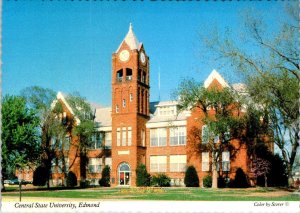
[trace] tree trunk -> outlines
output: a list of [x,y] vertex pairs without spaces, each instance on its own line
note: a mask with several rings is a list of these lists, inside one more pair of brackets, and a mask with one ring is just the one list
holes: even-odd
[[292,171],[292,167],[290,164],[287,169],[288,179],[288,187],[290,187],[290,188],[294,186],[294,181]]
[[212,188],[218,188],[218,183],[217,185],[218,179],[218,175],[216,162],[213,162],[212,165]]
[[267,186],[267,176],[268,175],[264,174],[264,177],[265,181],[264,179],[265,185],[266,188]]

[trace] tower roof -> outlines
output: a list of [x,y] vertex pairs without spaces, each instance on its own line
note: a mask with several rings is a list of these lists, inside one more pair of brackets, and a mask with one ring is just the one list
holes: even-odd
[[127,34],[121,43],[116,52],[118,52],[121,47],[124,41],[128,46],[129,46],[131,50],[137,49],[138,50],[140,49],[141,45],[141,44],[138,40],[133,31],[133,28],[131,23],[130,22],[129,30]]

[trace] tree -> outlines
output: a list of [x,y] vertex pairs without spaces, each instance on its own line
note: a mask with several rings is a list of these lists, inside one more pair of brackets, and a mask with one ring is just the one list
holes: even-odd
[[36,186],[45,186],[47,182],[49,176],[48,172],[49,172],[46,168],[42,166],[38,166],[34,172],[33,173],[33,185]]
[[110,185],[110,167],[106,165],[103,169],[102,172],[102,176],[100,180],[99,179],[99,184],[100,186],[109,187]]
[[144,164],[139,164],[136,170],[136,186],[149,186],[150,184],[150,179],[151,177],[149,173],[147,172],[146,167]]
[[199,187],[199,180],[198,175],[194,166],[189,166],[186,171],[185,175],[184,182],[187,188],[188,187]]
[[267,182],[267,175],[270,171],[271,170],[271,166],[270,162],[266,160],[261,158],[256,158],[258,159],[254,160],[252,170],[255,174],[256,177],[262,176],[264,177],[265,187],[269,186],[268,185]]
[[77,178],[75,174],[71,171],[69,171],[67,175],[67,185],[68,187],[72,187],[77,186]]
[[38,138],[38,133],[37,129],[38,123],[38,119],[33,110],[29,109],[26,105],[25,99],[19,96],[14,96],[6,95],[2,101],[2,160],[1,164],[2,168],[2,180],[9,178],[15,177],[15,172],[17,168],[23,169],[24,168],[33,166],[38,163],[38,158],[40,151],[40,144]]
[[80,183],[83,188],[86,184],[86,173],[87,173],[86,169],[88,162],[87,152],[87,148],[91,146],[91,138],[95,131],[94,114],[89,103],[87,102],[85,98],[78,93],[74,93],[67,96],[67,102],[71,107],[74,113],[73,125],[72,134],[77,136],[78,140],[78,147],[80,159]]
[[[296,156],[299,151],[299,134],[300,129],[299,120],[299,115],[300,63],[298,44],[298,33],[299,29],[298,24],[299,19],[297,11],[297,5],[292,4],[287,6],[287,15],[279,31],[272,31],[267,29],[262,17],[258,16],[256,11],[251,11],[245,15],[245,31],[248,36],[238,39],[237,34],[246,34],[237,32],[232,35],[229,30],[221,36],[218,32],[214,32],[206,37],[205,41],[206,51],[200,50],[206,52],[208,57],[212,57],[220,63],[227,63],[235,70],[244,77],[252,102],[256,103],[265,114],[268,119],[268,128],[272,133],[272,138],[279,149],[284,161],[286,165],[289,186],[293,185],[292,171]],[[251,52],[247,47],[252,46]],[[254,18],[252,14],[256,14]]]
[[50,181],[51,172],[52,160],[56,157],[58,144],[65,138],[66,132],[66,127],[62,123],[61,117],[63,110],[61,103],[55,100],[56,98],[56,94],[53,90],[49,89],[42,88],[37,86],[29,87],[21,91],[21,94],[25,99],[28,106],[35,111],[38,116],[39,120],[39,132],[40,134],[42,154],[40,156],[41,164],[47,171],[48,176],[47,179],[47,187],[50,187]]
[[223,151],[227,150],[231,151],[232,158],[234,155],[234,148],[230,142],[232,138],[237,137],[243,128],[242,123],[241,102],[237,102],[240,98],[238,94],[230,88],[227,87],[220,89],[214,87],[206,88],[201,84],[197,83],[194,79],[190,80],[184,80],[179,86],[179,87],[175,93],[175,97],[179,97],[179,101],[178,105],[179,111],[188,110],[190,109],[195,110],[200,109],[204,116],[199,118],[200,121],[206,125],[207,129],[203,129],[201,140],[200,142],[201,150],[206,150],[210,152],[212,156],[212,188],[217,188],[217,183],[218,177],[217,166],[220,165],[220,157]]

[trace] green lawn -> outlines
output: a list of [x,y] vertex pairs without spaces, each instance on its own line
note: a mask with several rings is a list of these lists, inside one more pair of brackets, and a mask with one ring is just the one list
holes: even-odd
[[[247,189],[215,189],[217,190],[198,188],[121,188],[93,188],[91,189],[58,190],[48,191],[22,191],[22,197],[51,197],[93,199],[122,199],[145,200],[177,200],[184,201],[182,200],[201,201],[300,201],[300,196],[291,192],[274,188],[270,188],[264,189],[265,188]],[[18,191],[6,192],[2,193],[3,196],[19,196]]]

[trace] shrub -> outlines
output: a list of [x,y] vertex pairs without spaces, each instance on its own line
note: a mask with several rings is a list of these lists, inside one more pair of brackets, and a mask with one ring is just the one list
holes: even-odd
[[218,176],[218,188],[222,188],[226,187],[227,183],[226,185],[226,181],[225,178],[220,176],[219,178]]
[[198,175],[194,166],[189,166],[186,171],[185,174],[184,182],[187,188],[188,187],[199,187],[199,180]]
[[36,186],[42,186],[46,185],[46,183],[48,179],[49,174],[46,168],[42,166],[38,166],[40,167],[37,167],[33,174],[33,185]]
[[249,186],[246,175],[242,169],[240,168],[239,167],[236,171],[235,179],[232,181],[231,186],[231,187],[236,188],[245,188],[249,187]]
[[212,186],[212,177],[209,175],[208,175],[204,177],[203,180],[203,186],[208,188]]
[[67,185],[68,187],[72,187],[77,186],[77,178],[75,174],[71,171],[69,173],[68,171],[67,180]]
[[147,172],[146,167],[144,164],[139,164],[136,170],[136,185],[139,186],[150,186],[150,179],[151,177],[149,173]]
[[110,185],[110,167],[106,165],[103,169],[102,172],[102,176],[100,180],[99,179],[99,184],[100,186],[109,187]]
[[156,175],[151,178],[151,185],[153,186],[168,187],[170,186],[171,179],[166,175],[164,174],[158,174]]

